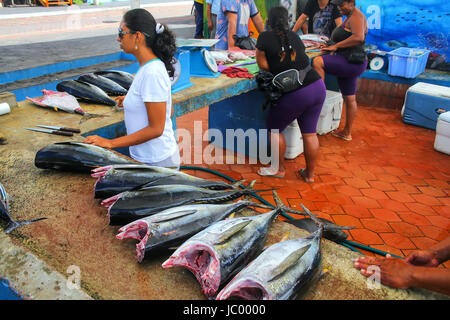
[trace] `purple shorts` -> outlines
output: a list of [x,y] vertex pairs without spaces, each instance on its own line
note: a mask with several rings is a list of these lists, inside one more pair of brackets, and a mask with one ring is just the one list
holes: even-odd
[[355,95],[357,86],[357,78],[366,70],[367,66],[367,60],[361,64],[355,64],[349,63],[343,55],[336,54],[331,56],[331,54],[322,56],[324,63],[324,69],[326,73],[336,76],[339,88],[343,96],[348,96]]
[[281,132],[291,123],[296,119],[297,119],[300,129],[302,133],[316,133],[316,129],[318,121],[326,95],[326,87],[321,78],[303,88],[283,95],[278,102],[276,107],[270,109],[267,120],[267,128],[270,130],[277,129]]

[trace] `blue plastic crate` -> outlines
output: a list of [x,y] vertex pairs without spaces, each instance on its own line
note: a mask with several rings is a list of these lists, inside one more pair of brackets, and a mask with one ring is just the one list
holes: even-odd
[[388,74],[392,76],[398,76],[408,78],[415,78],[425,70],[426,65],[430,51],[425,49],[402,47],[386,53],[389,55]]

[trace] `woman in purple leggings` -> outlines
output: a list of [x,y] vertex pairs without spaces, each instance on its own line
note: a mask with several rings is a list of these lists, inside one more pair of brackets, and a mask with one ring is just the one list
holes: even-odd
[[[276,106],[270,109],[267,121],[267,127],[271,132],[271,143],[279,146],[277,155],[272,154],[271,166],[259,168],[258,174],[264,176],[284,177],[285,173],[284,156],[286,149],[286,143],[282,132],[292,121],[297,120],[302,134],[306,167],[298,172],[307,183],[314,182],[314,170],[319,148],[319,143],[316,132],[316,128],[326,94],[326,89],[323,81],[315,70],[311,68],[304,78],[302,86],[297,90],[284,94],[279,100]],[[291,69],[303,70],[309,67],[309,60],[305,52],[305,48],[297,34],[289,30],[287,10],[283,7],[275,7],[270,10],[268,17],[269,30],[260,34],[257,41],[256,58],[259,68],[270,72],[275,75],[281,72]]]
[[355,7],[355,0],[331,0],[331,3],[336,4],[343,15],[348,16],[343,24],[335,29],[331,36],[331,40],[336,44],[321,49],[332,54],[316,57],[313,61],[313,67],[320,75],[324,79],[326,73],[336,76],[340,90],[343,96],[346,107],[346,122],[343,131],[332,131],[333,136],[349,141],[352,141],[351,130],[357,109],[356,95],[357,79],[367,68],[367,61],[363,47],[368,28],[366,19],[363,13]]

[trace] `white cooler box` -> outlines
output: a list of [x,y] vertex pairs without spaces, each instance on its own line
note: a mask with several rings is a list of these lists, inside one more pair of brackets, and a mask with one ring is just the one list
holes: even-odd
[[434,149],[443,153],[450,155],[450,111],[443,113],[438,117],[436,128],[436,133],[434,145]]
[[328,90],[326,90],[326,98],[324,102],[317,126],[317,134],[322,135],[326,134],[338,128],[340,123],[343,105],[343,101],[342,94],[339,92]]

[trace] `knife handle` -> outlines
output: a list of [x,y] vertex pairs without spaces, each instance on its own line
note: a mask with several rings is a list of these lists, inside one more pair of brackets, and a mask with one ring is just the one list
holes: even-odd
[[66,136],[73,136],[73,132],[62,131],[58,130],[54,130],[52,133],[54,134]]
[[62,127],[58,129],[60,130],[70,132],[76,133],[80,133],[81,131],[80,129],[72,128],[65,127]]

